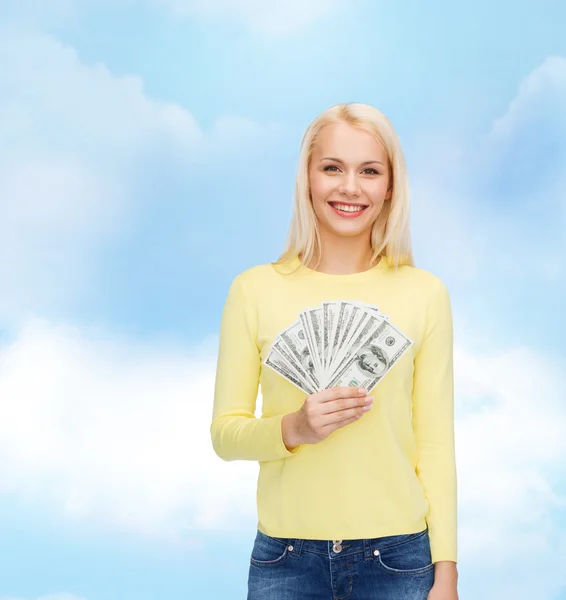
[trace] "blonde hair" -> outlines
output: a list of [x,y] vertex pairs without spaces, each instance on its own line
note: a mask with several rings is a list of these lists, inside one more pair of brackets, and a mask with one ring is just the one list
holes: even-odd
[[316,254],[317,260],[314,270],[318,266],[321,256],[321,244],[318,223],[312,206],[309,182],[309,169],[313,150],[316,144],[321,129],[327,125],[344,122],[372,134],[383,147],[388,155],[390,184],[392,191],[391,198],[385,200],[383,208],[373,225],[371,235],[372,258],[371,262],[372,266],[382,254],[386,256],[390,266],[414,265],[409,228],[410,208],[410,195],[407,171],[403,151],[398,137],[391,123],[383,113],[371,105],[356,103],[334,105],[316,117],[306,130],[301,145],[295,187],[293,212],[285,246],[281,255],[272,265],[279,265],[300,255],[303,263],[309,265]]

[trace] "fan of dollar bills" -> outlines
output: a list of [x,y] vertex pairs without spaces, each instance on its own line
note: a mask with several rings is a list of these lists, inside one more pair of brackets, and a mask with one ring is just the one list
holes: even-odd
[[262,364],[274,370],[307,394],[311,394],[326,388],[338,386],[364,387],[369,392],[389,371],[414,342],[390,322],[390,318],[381,312],[377,306],[360,302],[339,300],[330,302],[322,302],[320,306],[305,309],[299,313],[299,319],[278,334]]

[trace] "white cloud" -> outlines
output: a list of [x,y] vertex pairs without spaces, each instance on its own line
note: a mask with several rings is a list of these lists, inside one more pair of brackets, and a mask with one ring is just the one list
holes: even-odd
[[[42,142],[59,143],[52,149],[60,153],[76,148],[77,141],[85,143],[80,149],[90,156],[98,156],[97,148],[101,143],[116,146],[120,156],[132,148],[152,141],[152,137],[166,133],[182,142],[198,142],[201,134],[193,117],[175,104],[152,101],[145,96],[142,80],[136,76],[115,76],[101,63],[90,65],[83,63],[75,50],[52,37],[26,28],[14,27],[2,28],[0,39],[0,56],[2,60],[1,80],[6,93],[2,95],[3,116],[1,132],[3,138],[12,134],[11,141],[17,143],[17,150],[30,150],[30,143],[38,133]],[[31,148],[42,147],[38,143]],[[13,126],[14,117],[18,127]]]
[[[560,361],[549,356],[541,356],[525,346],[494,353],[493,344],[485,340],[488,349],[481,356],[469,354],[458,346],[455,351],[457,414],[457,454],[459,482],[460,561],[467,566],[474,597],[489,599],[505,597],[522,598],[552,598],[566,583],[560,564],[566,545],[556,528],[558,516],[566,507],[564,492],[564,463],[566,452],[564,433],[566,426],[566,378]],[[530,569],[515,569],[525,559]],[[514,581],[519,588],[511,595],[509,586]],[[532,578],[533,570],[544,576]],[[512,578],[502,575],[514,571]]]
[[4,465],[0,491],[17,493],[74,519],[95,521],[160,537],[186,538],[190,527],[213,528],[230,527],[234,513],[252,517],[255,510],[253,484],[258,471],[255,463],[228,465],[215,456],[208,436],[215,363],[208,352],[218,341],[212,338],[188,353],[169,340],[157,340],[148,347],[134,341],[113,339],[100,331],[81,332],[72,327],[50,325],[39,319],[31,319],[15,341],[6,347],[0,357],[0,395],[4,417],[0,422],[0,461]]
[[0,100],[0,205],[2,209],[0,224],[0,254],[11,258],[0,263],[0,278],[4,282],[0,303],[0,320],[15,321],[40,304],[43,309],[63,309],[84,286],[88,286],[89,261],[95,248],[124,227],[132,201],[129,177],[137,156],[162,137],[190,157],[203,137],[191,115],[175,105],[150,101],[144,95],[142,82],[136,77],[115,77],[101,64],[90,66],[83,64],[74,50],[45,35],[23,29],[5,28],[0,31],[0,86],[4,91]]
[[[513,202],[504,214],[494,212],[492,235],[503,235],[509,250],[500,259],[510,274],[521,277],[526,266],[533,266],[548,281],[557,281],[566,279],[566,176],[563,166],[566,159],[566,57],[553,55],[548,57],[521,82],[517,93],[502,116],[495,120],[486,140],[484,161],[480,164],[485,178],[497,184],[505,177]],[[524,259],[531,249],[535,250],[527,265]]]
[[[96,5],[110,12],[120,7],[135,11],[142,5],[166,10],[180,19],[198,19],[211,23],[227,23],[239,25],[265,37],[278,38],[301,33],[312,24],[319,23],[329,17],[335,19],[346,12],[350,13],[358,0],[288,0],[282,3],[275,0],[100,0]],[[39,24],[44,27],[68,25],[80,26],[92,3],[88,0],[52,0],[48,5],[40,0],[20,0],[4,6],[0,6],[0,16],[2,20],[30,24]]]
[[338,12],[344,10],[351,10],[353,3],[342,0],[289,0],[282,2],[273,0],[152,0],[156,3],[165,6],[180,16],[196,16],[205,18],[230,22],[235,21],[257,32],[265,35],[279,37],[293,34],[302,30],[311,24],[324,18],[331,14],[334,18]]
[[535,68],[521,83],[517,94],[510,103],[506,113],[494,121],[490,135],[493,142],[499,139],[506,138],[509,142],[524,128],[526,123],[542,120],[546,122],[552,122],[552,126],[559,129],[563,134],[566,129],[566,105],[564,101],[566,97],[566,57],[558,55],[553,55],[546,58],[539,67]]
[[566,279],[566,178],[563,166],[566,155],[566,58],[552,55],[523,80],[504,114],[495,119],[491,129],[474,143],[451,136],[450,132],[428,132],[412,146],[415,156],[411,173],[416,255],[421,265],[433,254],[432,263],[442,265],[443,272],[454,280],[468,282],[478,279],[487,265],[492,274],[498,273],[506,281],[523,279],[527,271],[552,284]]
[[137,163],[151,155],[153,165],[174,155],[181,166],[203,164],[211,156],[256,144],[261,137],[273,135],[275,125],[263,126],[244,118],[221,116],[208,132],[203,132],[191,114],[177,104],[152,100],[147,97],[142,80],[136,76],[115,76],[102,64],[85,65],[74,49],[49,36],[27,28],[0,28],[0,88],[4,91],[0,99],[0,254],[11,259],[0,261],[0,275],[3,285],[0,301],[0,322],[16,323],[35,310],[63,314],[85,295],[91,293],[92,267],[97,253],[111,238],[127,230],[136,202],[134,184],[141,168]]

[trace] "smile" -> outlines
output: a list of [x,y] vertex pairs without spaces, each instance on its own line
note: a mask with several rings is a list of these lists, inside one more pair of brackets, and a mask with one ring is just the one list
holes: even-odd
[[335,213],[343,217],[355,217],[361,215],[367,207],[367,205],[355,205],[343,204],[335,202],[332,202],[328,204],[331,206]]

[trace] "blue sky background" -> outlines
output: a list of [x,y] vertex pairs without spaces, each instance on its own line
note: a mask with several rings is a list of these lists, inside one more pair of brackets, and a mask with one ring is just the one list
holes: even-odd
[[278,257],[287,234],[300,139],[311,120],[331,104],[354,101],[374,104],[392,120],[405,149],[412,189],[412,231],[416,264],[443,278],[451,294],[455,324],[456,429],[459,478],[459,567],[461,600],[566,600],[566,468],[566,320],[562,316],[566,294],[566,9],[561,1],[448,3],[293,0],[284,3],[244,0],[53,0],[8,0],[0,4],[0,360],[0,532],[0,600],[123,600],[244,598],[256,520],[255,490],[257,463],[223,462],[212,451],[209,434],[219,322],[228,286],[237,272]]

